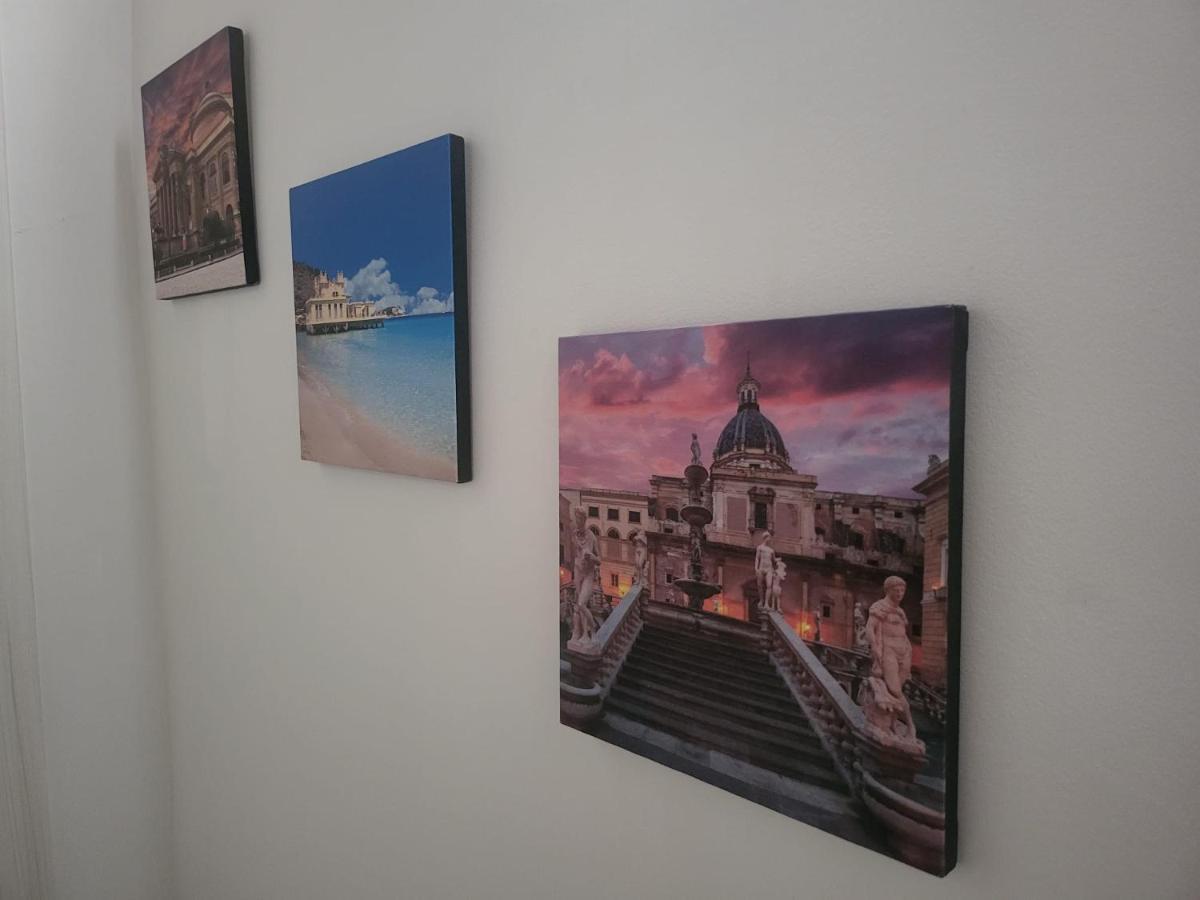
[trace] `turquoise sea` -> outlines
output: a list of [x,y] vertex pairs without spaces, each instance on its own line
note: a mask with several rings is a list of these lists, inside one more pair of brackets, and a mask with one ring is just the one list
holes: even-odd
[[452,459],[457,459],[454,330],[454,314],[439,314],[388,319],[383,327],[321,336],[297,332],[297,351],[300,364],[327,383],[373,421],[391,431],[413,447]]

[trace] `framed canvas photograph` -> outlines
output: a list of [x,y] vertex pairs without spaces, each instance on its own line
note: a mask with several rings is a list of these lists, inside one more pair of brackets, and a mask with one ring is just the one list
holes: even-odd
[[563,724],[931,873],[944,876],[955,864],[957,843],[958,657],[965,364],[968,314],[962,306],[933,307],[562,338],[559,344],[559,593],[560,717]]
[[259,282],[242,31],[227,26],[142,86],[141,96],[156,298],[170,299],[253,284]]
[[290,189],[294,309],[298,368],[301,456],[312,461],[459,482],[471,478],[464,141],[456,135],[446,135]]

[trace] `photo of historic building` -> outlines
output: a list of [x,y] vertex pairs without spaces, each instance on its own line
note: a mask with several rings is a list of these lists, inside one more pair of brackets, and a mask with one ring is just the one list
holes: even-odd
[[944,873],[953,862],[954,697],[949,580],[958,537],[952,530],[952,449],[961,426],[952,415],[966,333],[960,309],[937,308],[562,339],[560,343],[559,591],[562,722],[931,872]]
[[163,299],[245,285],[257,281],[257,264],[248,187],[250,180],[244,105],[240,31],[225,28],[142,87],[142,100],[151,234],[157,297]]

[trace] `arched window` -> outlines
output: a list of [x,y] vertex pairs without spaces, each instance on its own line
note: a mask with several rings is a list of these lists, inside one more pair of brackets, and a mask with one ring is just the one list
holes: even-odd
[[632,529],[628,536],[628,540],[632,542],[635,540],[639,533],[638,529]]
[[232,232],[233,226],[233,210],[231,205],[227,204],[225,211],[225,224]]
[[230,166],[228,153],[222,153],[221,158],[221,178],[223,184],[227,184],[230,180]]
[[620,540],[620,535],[616,528],[610,528],[607,532],[606,536],[611,539],[615,539]]
[[598,527],[594,525],[590,525],[588,530],[598,537],[600,536],[600,533]]

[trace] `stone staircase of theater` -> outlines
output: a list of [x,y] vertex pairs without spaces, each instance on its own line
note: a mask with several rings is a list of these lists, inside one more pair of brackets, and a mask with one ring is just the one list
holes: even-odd
[[691,630],[647,621],[629,653],[606,702],[608,711],[691,744],[721,753],[785,777],[843,795],[848,791],[800,706],[760,645],[752,639],[729,636],[717,638]]

